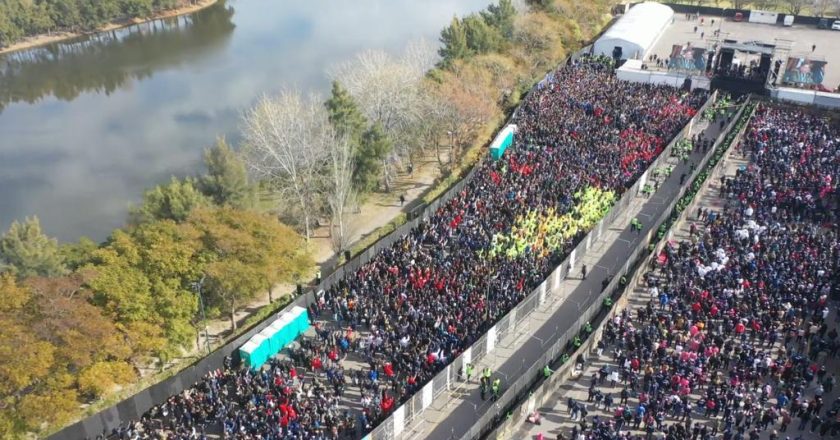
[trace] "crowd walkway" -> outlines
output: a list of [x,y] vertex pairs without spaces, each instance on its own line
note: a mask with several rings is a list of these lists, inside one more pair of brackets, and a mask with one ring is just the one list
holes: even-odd
[[[490,367],[494,378],[500,378],[503,392],[505,385],[513,382],[542,356],[547,348],[579,318],[581,312],[587,309],[601,291],[604,279],[611,279],[625,262],[635,247],[653,226],[652,220],[658,218],[678,192],[681,184],[703,157],[704,151],[698,146],[683,161],[676,158],[669,159],[672,170],[669,176],[660,176],[658,181],[651,181],[654,192],[648,195],[639,194],[627,209],[586,253],[567,278],[561,282],[559,288],[548,295],[545,303],[527,318],[528,324],[497,342],[494,352],[474,365],[476,373]],[[488,411],[501,412],[501,408],[494,408],[491,399],[481,400],[477,377],[470,383],[454,383],[451,390],[437,398],[428,409],[403,432],[402,439],[460,439],[480,416]],[[694,133],[701,133],[701,138],[716,139],[721,134],[722,124],[703,122],[694,127]],[[633,231],[629,226],[632,219],[638,219],[642,225],[641,231]],[[586,279],[582,278],[581,265],[587,266]]]
[[[525,418],[513,432],[511,438],[520,439],[562,439],[575,440],[581,429],[581,413],[587,415],[587,427],[593,426],[593,421],[614,421],[617,409],[625,405],[633,411],[640,406],[639,394],[628,391],[629,385],[619,374],[614,382],[611,373],[621,371],[611,346],[593,349],[585,355],[589,361],[582,374],[576,379],[568,379],[549,399],[550,404],[537,409],[539,416],[539,425]],[[831,433],[820,433],[821,426],[804,423],[796,415],[786,424],[782,416],[765,425],[761,416],[744,417],[745,424],[752,422],[754,427],[748,431],[750,440],[803,439],[818,439],[837,438]],[[723,176],[733,176],[749,162],[734,146],[698,195],[698,207],[721,213],[725,202],[720,197]],[[727,422],[724,411],[707,416],[707,410],[695,406],[688,417],[678,411],[659,421],[664,426],[675,424],[688,426],[687,433],[693,440],[722,434]],[[648,268],[640,268],[631,282],[633,288],[628,299],[626,316],[636,317],[638,312],[658,308],[659,301],[644,284],[643,275]],[[802,401],[812,401],[816,395],[821,395],[826,409],[840,402],[840,387],[822,388],[817,380],[802,392]],[[674,241],[690,240],[693,229],[695,235],[705,229],[697,211],[691,211],[687,217],[675,226]],[[664,438],[659,430],[652,437],[646,432],[644,422],[640,425],[632,422],[624,424],[623,432],[634,438]],[[840,359],[833,357],[820,358],[830,375],[840,371]],[[827,319],[836,327],[840,317],[836,303],[831,306],[831,316]],[[702,387],[698,387],[688,397],[692,404],[702,401]],[[770,347],[774,353],[784,345],[783,338]],[[740,426],[742,419],[735,419]],[[772,403],[776,403],[771,394]]]

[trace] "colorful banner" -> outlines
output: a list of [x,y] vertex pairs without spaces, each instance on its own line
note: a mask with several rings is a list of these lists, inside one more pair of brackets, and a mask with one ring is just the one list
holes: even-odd
[[676,44],[672,46],[672,51],[668,63],[668,70],[691,71],[696,71],[700,72],[705,70],[706,64],[706,49],[692,46],[689,42],[685,45]]
[[784,72],[783,82],[787,84],[804,85],[809,86],[822,84],[825,74],[826,61],[811,60],[803,57],[789,57]]

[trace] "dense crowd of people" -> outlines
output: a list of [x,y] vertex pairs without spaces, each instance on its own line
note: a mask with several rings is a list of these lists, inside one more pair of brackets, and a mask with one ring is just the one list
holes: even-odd
[[[228,439],[325,439],[352,438],[371,429],[465,349],[537,286],[585,234],[583,230],[545,252],[532,242],[522,254],[486,253],[496,235],[510,233],[519,218],[533,212],[571,213],[578,195],[590,187],[621,194],[630,186],[707,99],[706,91],[688,92],[669,87],[627,83],[615,79],[608,59],[586,58],[562,67],[528,96],[516,115],[517,140],[500,161],[484,160],[467,186],[430,217],[360,268],[319,294],[309,310],[319,336],[302,340],[284,359],[272,359],[267,367],[256,372],[230,363],[146,415],[139,425],[126,426],[117,433],[122,437],[185,439],[203,438],[205,430],[223,431]],[[350,400],[348,390],[358,391],[357,399]]]
[[[688,229],[689,239],[667,244],[644,278],[647,304],[630,311],[626,309],[606,323],[597,353],[613,357],[610,365],[602,367],[591,379],[587,401],[567,400],[566,409],[578,424],[558,437],[575,440],[664,438],[671,440],[817,438],[840,437],[840,399],[825,401],[838,384],[839,318],[830,318],[840,290],[840,239],[837,180],[840,175],[840,124],[804,111],[763,104],[758,107],[739,148],[750,160],[732,176],[721,178],[721,207],[700,207]],[[597,408],[608,412],[590,415]]]

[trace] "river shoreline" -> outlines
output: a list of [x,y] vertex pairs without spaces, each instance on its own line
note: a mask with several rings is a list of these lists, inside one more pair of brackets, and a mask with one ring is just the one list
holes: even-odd
[[168,10],[156,13],[149,17],[132,19],[109,23],[95,30],[87,32],[55,32],[48,35],[44,34],[28,37],[16,43],[4,48],[0,48],[0,55],[26,50],[53,43],[93,34],[101,32],[105,32],[159,19],[178,16],[196,12],[206,8],[218,2],[218,0],[198,0],[195,4]]

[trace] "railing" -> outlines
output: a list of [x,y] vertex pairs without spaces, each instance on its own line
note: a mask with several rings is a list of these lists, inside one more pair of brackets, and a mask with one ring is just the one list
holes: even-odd
[[[322,279],[321,283],[297,298],[281,310],[257,324],[205,357],[197,361],[176,374],[116,404],[63,429],[48,438],[52,440],[75,440],[95,437],[101,434],[108,435],[123,423],[137,420],[152,407],[183,391],[199,381],[211,371],[220,368],[226,356],[238,357],[238,349],[255,334],[263,330],[284,312],[296,306],[306,307],[315,302],[315,293],[334,284],[346,275],[354,273],[381,251],[389,247],[458,194],[472,179],[483,160],[489,160],[487,153],[463,178],[423,209],[422,214],[411,219],[390,234],[384,237]],[[548,291],[555,291],[589,246],[602,236],[605,227],[624,211],[647,178],[648,173],[667,159],[674,142],[684,136],[685,132],[690,129],[693,122],[685,126],[648,169],[611,209],[605,218],[601,220],[544,282],[494,326],[487,334],[483,335],[468,349],[421,390],[409,399],[370,433],[364,438],[377,439],[392,439],[427,408],[435,398],[448,389],[465,362],[474,362],[492,352],[501,334],[521,327],[524,318],[544,302]],[[705,109],[714,99],[715,93],[692,121],[700,117]],[[516,117],[517,108],[502,126],[511,122]],[[554,68],[546,76],[555,72]]]
[[[527,316],[545,302],[549,292],[558,292],[560,284],[578,263],[589,247],[600,239],[607,227],[627,209],[647,181],[649,173],[665,163],[670,157],[673,146],[690,133],[694,125],[699,122],[705,110],[716,101],[718,92],[714,92],[703,106],[689,122],[674,138],[645,172],[622,196],[603,219],[582,239],[578,245],[556,269],[519,304],[509,312],[451,363],[448,367],[436,375],[426,386],[395,410],[393,414],[366,436],[363,440],[391,440],[399,437],[407,427],[431,405],[435,398],[448,389],[450,385],[458,380],[459,370],[467,363],[475,363],[494,351],[497,342],[510,332],[522,327]],[[605,290],[581,318],[549,348],[539,360],[525,370],[512,374],[519,377],[500,397],[493,406],[494,410],[486,412],[472,427],[465,439],[478,438],[482,430],[491,423],[501,409],[510,405],[522,390],[529,389],[542,374],[542,367],[558,357],[563,348],[579,330],[599,309],[601,303],[609,290]],[[620,273],[626,273],[637,254],[630,258]],[[620,277],[613,277],[612,286]]]
[[[570,360],[561,366],[547,379],[535,387],[543,376],[541,367],[557,362],[556,354],[561,353],[586,322],[595,322],[611,315],[626,305],[627,297],[621,295],[625,287],[619,286],[621,279],[615,276],[580,319],[561,336],[547,353],[529,369],[529,374],[520,378],[500,399],[501,404],[494,406],[495,411],[484,414],[461,440],[471,440],[479,438],[496,439],[506,439],[517,425],[535,409],[543,405],[569,377],[576,364],[575,357],[587,353],[600,338],[604,326],[598,325],[593,332],[575,351]],[[649,262],[658,253],[646,251],[654,238],[654,234],[658,234],[658,225],[662,224],[674,215],[676,205],[714,156],[718,146],[723,142],[729,141],[728,147],[738,142],[743,130],[729,140],[727,135],[738,122],[748,106],[749,100],[738,112],[701,161],[685,184],[680,189],[677,195],[654,223],[645,238],[636,247],[619,273],[626,274]],[[699,199],[695,197],[679,216],[683,217],[692,211]],[[617,299],[609,309],[605,308],[602,302],[608,296]],[[670,228],[667,235],[660,243],[670,238]],[[716,162],[709,167],[716,167],[721,162]]]

